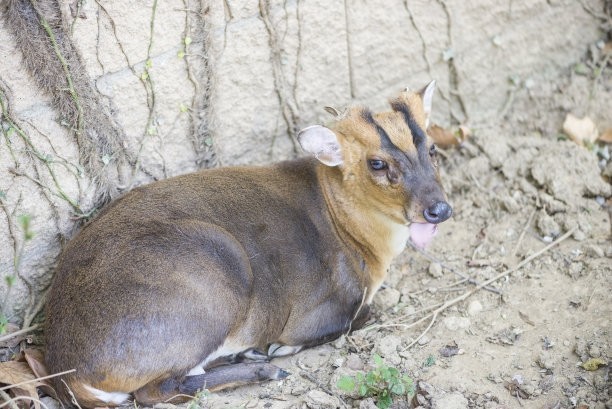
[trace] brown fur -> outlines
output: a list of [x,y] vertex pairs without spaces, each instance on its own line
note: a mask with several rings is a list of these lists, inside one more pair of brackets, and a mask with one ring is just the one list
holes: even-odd
[[[343,333],[360,327],[368,317],[368,304],[382,282],[392,258],[401,252],[407,224],[423,217],[412,213],[445,199],[425,145],[414,146],[410,129],[396,112],[377,114],[374,119],[387,131],[394,144],[403,148],[401,153],[383,147],[375,125],[363,119],[364,108],[354,108],[332,125],[344,159],[340,166],[328,167],[310,158],[261,167],[223,168],[185,175],[138,188],[113,202],[70,243],[60,257],[47,308],[47,364],[51,373],[76,368],[76,373],[64,377],[83,406],[104,406],[109,403],[94,398],[82,385],[87,385],[103,391],[133,393],[138,401],[149,404],[170,398],[178,391],[195,391],[214,378],[215,389],[280,376],[264,364],[240,367],[207,365],[205,375],[186,376],[224,344],[224,355],[235,355],[251,349],[265,352],[271,344],[308,347],[332,340]],[[424,113],[418,96],[402,95],[417,121],[424,126]],[[388,170],[374,172],[368,165],[372,157],[388,160]],[[68,401],[67,391],[56,381],[64,401]]]

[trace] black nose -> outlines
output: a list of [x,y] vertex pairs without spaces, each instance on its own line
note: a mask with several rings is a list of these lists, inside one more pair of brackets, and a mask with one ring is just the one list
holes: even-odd
[[430,223],[437,224],[442,222],[448,219],[452,214],[452,209],[449,204],[443,201],[439,201],[441,202],[437,202],[428,208],[424,210],[423,214],[425,219]]

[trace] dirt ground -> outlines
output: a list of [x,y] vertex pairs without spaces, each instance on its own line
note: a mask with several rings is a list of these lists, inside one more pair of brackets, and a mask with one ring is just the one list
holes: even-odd
[[[209,395],[198,402],[205,407],[284,408],[375,408],[374,399],[363,399],[337,387],[339,377],[369,371],[377,354],[387,363],[412,376],[417,386],[417,395],[409,401],[396,400],[392,407],[452,409],[457,408],[612,408],[609,371],[612,307],[612,245],[610,233],[610,151],[603,145],[589,150],[565,139],[559,132],[566,112],[587,115],[588,105],[609,104],[612,94],[610,78],[596,82],[571,70],[564,79],[532,86],[529,94],[516,100],[504,123],[493,121],[473,130],[473,137],[461,147],[447,152],[443,165],[443,178],[455,213],[452,219],[442,225],[433,245],[424,254],[408,247],[391,269],[385,286],[375,298],[375,315],[366,327],[333,343],[272,361],[292,373],[286,380]],[[440,311],[432,321],[432,310],[476,288],[463,277],[481,283],[500,274],[503,278]],[[532,261],[519,263],[534,254]],[[612,115],[608,110],[607,127]]]
[[[377,354],[389,365],[411,376],[418,392],[409,400],[396,399],[393,408],[569,408],[612,409],[609,373],[612,307],[612,247],[610,231],[610,186],[611,168],[609,144],[586,148],[565,139],[559,132],[566,112],[587,115],[589,106],[598,107],[600,126],[612,127],[612,84],[609,77],[589,77],[572,70],[554,82],[533,83],[523,95],[518,95],[501,117],[473,127],[470,139],[457,148],[446,151],[442,163],[442,176],[455,215],[442,225],[433,245],[424,253],[408,247],[391,269],[385,286],[374,298],[374,315],[366,327],[332,343],[272,362],[292,373],[286,380],[204,395],[188,407],[275,408],[375,408],[375,401],[338,388],[339,377],[369,371]],[[483,289],[476,286],[497,276],[501,277]],[[42,399],[51,409],[58,403],[47,397]],[[170,408],[174,405],[164,404],[155,407]]]

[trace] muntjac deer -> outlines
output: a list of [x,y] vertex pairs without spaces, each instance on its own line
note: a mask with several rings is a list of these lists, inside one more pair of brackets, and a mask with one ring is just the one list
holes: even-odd
[[450,217],[452,211],[440,186],[435,147],[425,133],[434,89],[433,81],[420,92],[403,92],[391,102],[392,111],[374,114],[366,108],[353,107],[338,115],[329,127],[314,125],[299,132],[299,143],[315,158],[299,159],[262,167],[236,167],[205,170],[157,182],[133,190],[109,205],[70,242],[60,256],[47,307],[46,363],[51,373],[77,369],[54,383],[63,401],[70,403],[70,391],[83,407],[117,406],[131,399],[145,405],[195,393],[202,388],[211,390],[288,376],[285,371],[267,362],[272,358],[295,353],[304,348],[325,343],[365,324],[373,295],[381,285],[392,260],[403,250],[409,237],[417,246],[425,246],[436,233],[437,225]]

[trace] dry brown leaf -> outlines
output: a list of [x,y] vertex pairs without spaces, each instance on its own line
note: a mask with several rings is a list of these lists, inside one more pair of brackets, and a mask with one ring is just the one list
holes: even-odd
[[563,124],[563,130],[576,144],[583,145],[586,143],[594,143],[598,137],[598,131],[595,124],[588,116],[580,119],[569,113],[568,113]]
[[439,126],[435,124],[431,124],[428,129],[428,133],[438,147],[445,149],[461,144],[469,135],[469,129],[466,127],[460,127],[456,133],[448,129]]
[[606,143],[612,143],[612,128],[608,128],[599,136],[598,141]]
[[25,349],[23,352],[24,357],[28,364],[29,364],[30,368],[37,378],[45,377],[49,375],[45,364],[44,363],[44,355],[41,350],[37,349],[29,348],[31,349]]
[[[8,388],[14,397],[24,396],[38,400],[37,386],[39,386],[39,382],[35,381],[36,377],[26,362],[9,361],[7,362],[0,363],[0,384],[3,384],[7,386],[16,385],[28,381],[33,381],[32,382],[17,386]],[[34,404],[35,409],[40,409],[40,404],[36,401],[32,401]],[[29,407],[29,399],[25,407]]]

